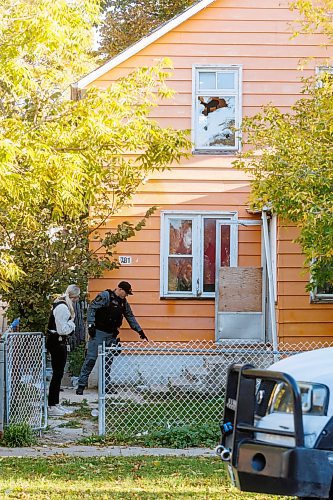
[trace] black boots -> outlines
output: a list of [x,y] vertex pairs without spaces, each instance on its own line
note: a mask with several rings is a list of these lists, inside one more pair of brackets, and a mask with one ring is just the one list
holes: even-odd
[[85,387],[86,386],[83,386],[79,385],[76,390],[76,394],[79,395],[83,395]]

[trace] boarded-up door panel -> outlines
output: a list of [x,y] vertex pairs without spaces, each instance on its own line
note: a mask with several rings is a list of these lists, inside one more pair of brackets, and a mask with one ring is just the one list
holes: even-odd
[[261,341],[263,338],[262,285],[263,276],[262,272],[262,268],[250,267],[223,267],[219,269],[217,293],[217,315],[216,319],[217,325],[217,340],[248,340]]

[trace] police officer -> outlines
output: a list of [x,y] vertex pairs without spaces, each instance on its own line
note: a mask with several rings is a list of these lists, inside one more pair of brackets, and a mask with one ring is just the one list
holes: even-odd
[[117,338],[124,316],[130,327],[137,332],[142,340],[148,340],[141,327],[137,321],[126,298],[129,295],[133,295],[131,284],[125,281],[121,281],[115,290],[106,290],[97,295],[95,299],[90,304],[87,315],[89,339],[86,357],[82,367],[78,382],[76,394],[83,395],[84,390],[87,385],[89,376],[95,364],[98,354],[98,346],[103,344],[104,340],[107,347],[116,346],[118,342]]
[[60,389],[66,363],[69,344],[69,338],[75,329],[75,325],[74,321],[75,317],[74,305],[78,302],[80,294],[80,289],[77,285],[73,284],[68,286],[65,293],[60,296],[54,301],[48,322],[47,331],[47,340],[46,345],[51,357],[52,373],[52,377],[49,388],[48,401],[48,412],[49,416],[61,416],[71,412],[59,404],[59,397]]

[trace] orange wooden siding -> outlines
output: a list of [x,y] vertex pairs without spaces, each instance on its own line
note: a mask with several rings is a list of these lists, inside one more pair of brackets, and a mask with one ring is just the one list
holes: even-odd
[[277,275],[278,287],[278,297],[277,312],[279,337],[283,341],[296,343],[306,341],[310,342],[314,340],[323,341],[331,341],[333,336],[333,304],[314,303],[310,303],[310,293],[305,288],[309,279],[309,275],[303,270],[304,256],[301,252],[300,247],[294,241],[298,234],[298,228],[280,223],[278,228],[277,245],[277,249],[278,257],[277,261],[278,269]]
[[[242,64],[242,116],[255,114],[263,104],[273,102],[285,113],[300,95],[301,78],[313,75],[315,66],[321,61],[324,65],[330,52],[322,46],[323,39],[320,35],[301,36],[291,41],[291,23],[297,14],[288,9],[287,0],[218,0],[93,82],[92,86],[107,87],[117,78],[125,76],[139,66],[152,65],[164,57],[171,57],[175,70],[167,83],[177,92],[172,100],[162,101],[158,107],[152,110],[152,117],[157,119],[161,125],[190,130],[192,111],[192,65]],[[132,205],[110,221],[110,227],[114,227],[121,220],[137,221],[151,205],[157,205],[158,209],[148,222],[145,228],[129,241],[118,245],[118,255],[132,255],[132,264],[106,274],[103,278],[89,281],[91,296],[106,288],[113,288],[120,279],[128,279],[132,284],[135,293],[130,299],[134,312],[149,338],[156,340],[214,339],[214,300],[198,300],[160,299],[160,210],[225,211],[237,211],[240,218],[252,218],[247,211],[249,188],[248,176],[232,167],[233,155],[201,155],[193,156],[168,171],[155,174],[152,179],[142,186],[132,201]],[[317,335],[327,336],[333,334],[328,312],[333,309],[326,305],[310,305],[304,288],[307,278],[299,276],[302,260],[299,248],[291,242],[292,237],[285,237],[282,227],[279,231],[278,252],[278,323],[280,337],[293,339],[302,335],[306,338]],[[248,231],[241,228],[239,232],[239,266],[261,266],[260,229]],[[122,335],[124,340],[137,338],[136,334],[124,327]],[[302,71],[297,70],[301,59],[310,56],[317,59],[311,59]]]

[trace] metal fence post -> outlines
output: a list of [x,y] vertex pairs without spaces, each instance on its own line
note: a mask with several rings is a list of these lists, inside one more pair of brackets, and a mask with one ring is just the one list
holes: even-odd
[[43,385],[43,406],[44,416],[42,424],[42,429],[46,429],[48,424],[48,414],[47,410],[48,402],[47,388],[46,373],[46,360],[47,352],[45,340],[45,338],[43,335],[42,340],[42,367],[43,371],[42,375]]
[[4,348],[5,348],[3,339],[0,339],[0,437],[2,437],[4,429],[5,409],[5,372],[4,365],[5,361],[4,356]]
[[99,431],[99,435],[105,435],[105,342],[103,342],[103,345],[99,345],[98,348],[99,372],[98,370],[98,406],[99,410],[98,415],[99,415],[98,420]]

